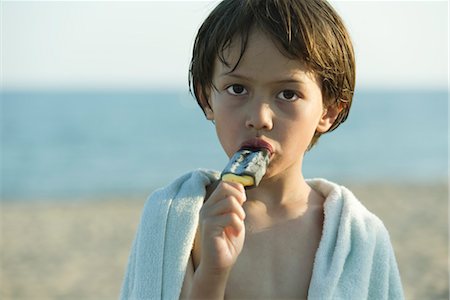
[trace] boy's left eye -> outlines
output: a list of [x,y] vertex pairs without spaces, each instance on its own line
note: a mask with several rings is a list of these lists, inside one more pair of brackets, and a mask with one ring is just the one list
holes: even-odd
[[295,91],[289,90],[285,90],[281,92],[280,92],[277,97],[282,100],[289,101],[294,101],[298,99],[300,99],[299,98]]

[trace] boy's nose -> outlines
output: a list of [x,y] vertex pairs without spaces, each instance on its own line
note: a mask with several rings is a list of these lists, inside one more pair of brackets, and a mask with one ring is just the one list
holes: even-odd
[[259,130],[271,130],[273,127],[272,111],[268,103],[259,103],[252,106],[247,116],[246,127],[249,128]]

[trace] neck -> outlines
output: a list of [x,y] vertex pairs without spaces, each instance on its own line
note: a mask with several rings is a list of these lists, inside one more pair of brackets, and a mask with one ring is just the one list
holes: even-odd
[[246,227],[249,232],[257,233],[271,228],[277,224],[288,224],[285,222],[296,220],[304,220],[310,216],[314,215],[317,210],[323,211],[323,197],[309,186],[303,178],[300,168],[295,168],[296,171],[286,172],[281,176],[269,176],[261,181],[259,186],[253,189],[247,190],[247,200],[244,204],[244,208],[246,213]]
[[300,206],[308,204],[308,200],[312,190],[306,182],[302,174],[301,169],[294,165],[291,169],[286,170],[281,174],[263,179],[258,187],[247,191],[247,199],[257,201],[264,203],[267,208],[268,209],[288,206],[293,203]]

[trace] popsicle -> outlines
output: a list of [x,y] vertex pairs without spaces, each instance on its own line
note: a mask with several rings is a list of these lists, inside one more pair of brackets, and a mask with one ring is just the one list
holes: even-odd
[[227,165],[222,172],[221,176],[221,180],[231,182],[241,183],[246,189],[256,187],[259,183],[266,172],[270,157],[270,153],[268,149],[264,148],[242,148],[234,154]]

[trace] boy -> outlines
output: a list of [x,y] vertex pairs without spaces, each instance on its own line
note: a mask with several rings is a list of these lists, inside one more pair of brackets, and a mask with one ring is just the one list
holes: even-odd
[[317,141],[321,134],[333,130],[346,119],[350,108],[355,82],[354,54],[348,34],[339,16],[324,0],[225,0],[216,7],[199,30],[194,47],[190,73],[190,83],[196,98],[208,119],[214,122],[219,140],[229,158],[244,145],[260,146],[270,150],[270,162],[265,175],[257,187],[246,190],[241,184],[220,181],[217,172],[198,170],[185,175],[167,187],[154,193],[146,204],[131,256],[121,298],[257,299],[402,299],[403,294],[397,266],[388,234],[381,221],[367,210],[347,189],[322,179],[304,180],[302,173],[303,156]]

